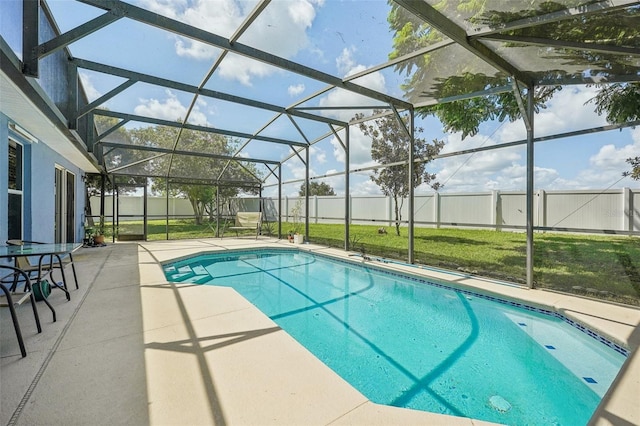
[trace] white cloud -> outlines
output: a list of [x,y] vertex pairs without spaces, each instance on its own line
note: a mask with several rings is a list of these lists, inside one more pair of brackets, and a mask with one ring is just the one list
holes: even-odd
[[174,19],[176,19],[180,11],[185,10],[188,6],[188,0],[140,0],[141,6],[148,9],[153,11],[161,15]]
[[228,80],[236,80],[245,86],[252,87],[252,81],[254,77],[263,78],[277,71],[277,69],[261,62],[237,55],[229,54],[222,63],[217,74]]
[[[545,136],[571,131],[606,125],[606,120],[604,116],[599,116],[594,110],[594,105],[587,102],[596,95],[597,91],[596,87],[576,86],[567,86],[553,96],[546,109],[542,109],[534,118],[534,129],[536,137]],[[522,119],[517,121],[504,123],[497,133],[498,138],[503,142],[521,140],[526,138],[526,130]]]
[[[308,46],[307,30],[313,25],[317,11],[323,4],[324,0],[290,0],[272,2],[240,37],[237,42],[289,59]],[[188,3],[184,0],[176,2],[169,0],[145,0],[144,5],[154,11],[218,35],[228,38],[232,36],[236,30],[252,10],[256,3],[236,0],[194,0]],[[218,71],[219,75],[230,80],[236,80],[251,87],[253,78],[266,76],[276,72],[277,68],[237,55],[227,55],[221,64]],[[221,50],[201,42],[177,36],[175,46],[178,55],[199,60],[213,60],[220,54]]]
[[341,55],[336,58],[336,64],[338,71],[340,75],[346,75],[350,72],[356,67],[356,63],[353,57],[355,51],[355,47],[348,48],[346,46],[342,51]]
[[[173,121],[185,119],[187,112],[187,107],[183,105],[178,99],[176,95],[167,89],[166,93],[167,97],[163,100],[153,99],[140,99],[140,104],[134,108],[134,112],[139,115],[161,119],[169,120]],[[192,124],[205,126],[209,124],[206,115],[199,110],[200,105],[206,106],[205,101],[198,101],[194,107],[189,117],[188,122]]]
[[[304,179],[306,176],[306,168],[304,164],[297,158],[293,158],[285,163],[284,163],[289,170],[293,176],[293,179]],[[311,166],[309,172],[310,176],[314,176],[316,174]]]
[[640,128],[635,128],[632,134],[633,143],[617,148],[612,144],[608,144],[600,148],[599,152],[590,158],[590,164],[595,168],[601,170],[606,169],[623,170],[628,165],[625,160],[632,157],[638,156],[640,152]]
[[81,72],[79,72],[79,76],[84,90],[88,98],[89,102],[91,102],[98,98],[102,95],[96,88],[93,83],[93,80],[91,75]]
[[[437,160],[437,179],[445,185],[444,191],[451,191],[522,190],[526,188],[526,171],[524,145],[519,148],[502,149],[491,152],[479,152],[473,155],[467,164],[461,165],[468,156],[461,156]],[[537,165],[534,170],[534,183],[536,188],[552,190],[557,189],[580,189],[607,188],[621,178],[622,171],[627,170],[626,158],[637,155],[640,150],[640,129],[632,132],[633,143],[620,147],[612,144],[603,145],[583,164],[581,171],[575,171],[575,167],[581,167],[577,158],[570,161],[571,166],[561,170]],[[592,87],[575,86],[565,88],[556,94],[548,104],[548,108],[542,110],[534,118],[535,137],[562,133],[606,125],[605,117],[599,116],[594,112],[594,105],[586,102],[595,96],[597,90]],[[488,136],[488,131],[462,140],[459,133],[445,135],[444,153],[526,139],[526,130],[522,120],[499,124],[499,127],[487,126],[495,131]],[[546,143],[554,145],[554,140]],[[624,185],[624,180],[617,185]]]
[[[338,175],[322,179],[321,181],[326,183],[331,186],[336,194],[340,194],[344,195],[345,183],[345,178],[344,174]],[[330,174],[340,172],[344,172],[333,169],[329,169],[331,170],[327,170],[326,174]]]
[[313,163],[323,164],[327,162],[326,153],[325,151],[314,146],[310,146],[310,161]]
[[358,182],[350,184],[351,188],[350,194],[354,196],[369,195],[377,195],[381,194],[380,187],[376,184],[368,177],[366,177],[366,180],[362,180]]
[[608,144],[601,147],[598,152],[590,157],[589,162],[590,167],[580,172],[578,179],[583,182],[586,188],[606,188],[617,182],[628,182],[627,185],[631,185],[631,178],[622,179],[622,172],[630,170],[630,165],[625,161],[629,158],[638,156],[640,152],[640,128],[636,128],[631,133],[632,143],[623,146],[619,148],[612,144]]
[[[351,126],[349,137],[351,167],[361,167],[375,164],[371,158],[371,139],[363,134],[357,126]],[[319,99],[319,107],[352,106],[364,105],[372,106],[374,101],[362,95],[342,89],[334,89]],[[344,49],[340,57],[336,62],[340,72],[347,76],[357,73],[366,69],[365,65],[357,65],[351,56],[355,50]],[[355,83],[383,93],[386,91],[384,76],[380,73],[376,72],[354,80]],[[354,117],[357,112],[370,113],[372,111],[360,111],[345,109],[343,110],[327,110],[324,115],[348,122]],[[330,141],[334,148],[334,158],[344,165],[345,161],[344,149],[337,138],[333,137]],[[344,131],[338,132],[344,144],[346,140]],[[347,65],[351,67],[347,70]]]
[[295,97],[303,93],[305,89],[305,85],[303,84],[299,84],[295,85],[290,85],[288,88],[288,93],[291,97]]

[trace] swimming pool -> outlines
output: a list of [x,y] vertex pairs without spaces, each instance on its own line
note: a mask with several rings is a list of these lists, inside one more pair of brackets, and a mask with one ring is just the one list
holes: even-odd
[[586,424],[628,354],[626,350],[555,313],[452,288],[411,276],[403,276],[374,267],[294,250],[279,249],[229,252],[202,255],[163,265],[169,281],[186,282],[233,287],[308,349],[373,402],[508,424]]

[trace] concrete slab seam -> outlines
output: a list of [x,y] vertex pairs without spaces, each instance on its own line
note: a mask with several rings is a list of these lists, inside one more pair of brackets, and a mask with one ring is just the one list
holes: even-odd
[[36,374],[33,380],[26,391],[8,422],[6,426],[15,426],[18,420],[41,378],[46,370],[57,349],[61,343],[78,312],[80,308],[83,304],[91,290],[93,285],[109,259],[112,253],[111,251],[107,256],[94,278],[89,284],[81,300],[75,308],[66,324],[49,352],[45,358],[42,365]]

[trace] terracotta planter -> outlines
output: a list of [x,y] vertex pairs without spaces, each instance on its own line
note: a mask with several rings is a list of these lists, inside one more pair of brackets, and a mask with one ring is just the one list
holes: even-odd
[[105,240],[105,236],[103,235],[96,235],[92,238],[94,238],[94,243],[97,244],[103,244]]

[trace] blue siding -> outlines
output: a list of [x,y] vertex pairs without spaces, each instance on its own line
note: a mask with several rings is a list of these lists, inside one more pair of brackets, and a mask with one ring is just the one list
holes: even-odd
[[[82,170],[48,146],[44,141],[32,144],[16,134],[10,133],[14,138],[23,144],[24,162],[24,219],[23,238],[39,241],[48,242],[54,242],[55,200],[55,165],[61,166],[75,175],[75,242],[81,242],[83,237],[84,207],[85,193],[84,184],[81,178],[84,174]],[[7,237],[7,207],[8,203],[7,186],[7,173],[0,173],[0,241],[5,241]],[[0,112],[0,170],[7,170],[9,126],[10,120]]]

